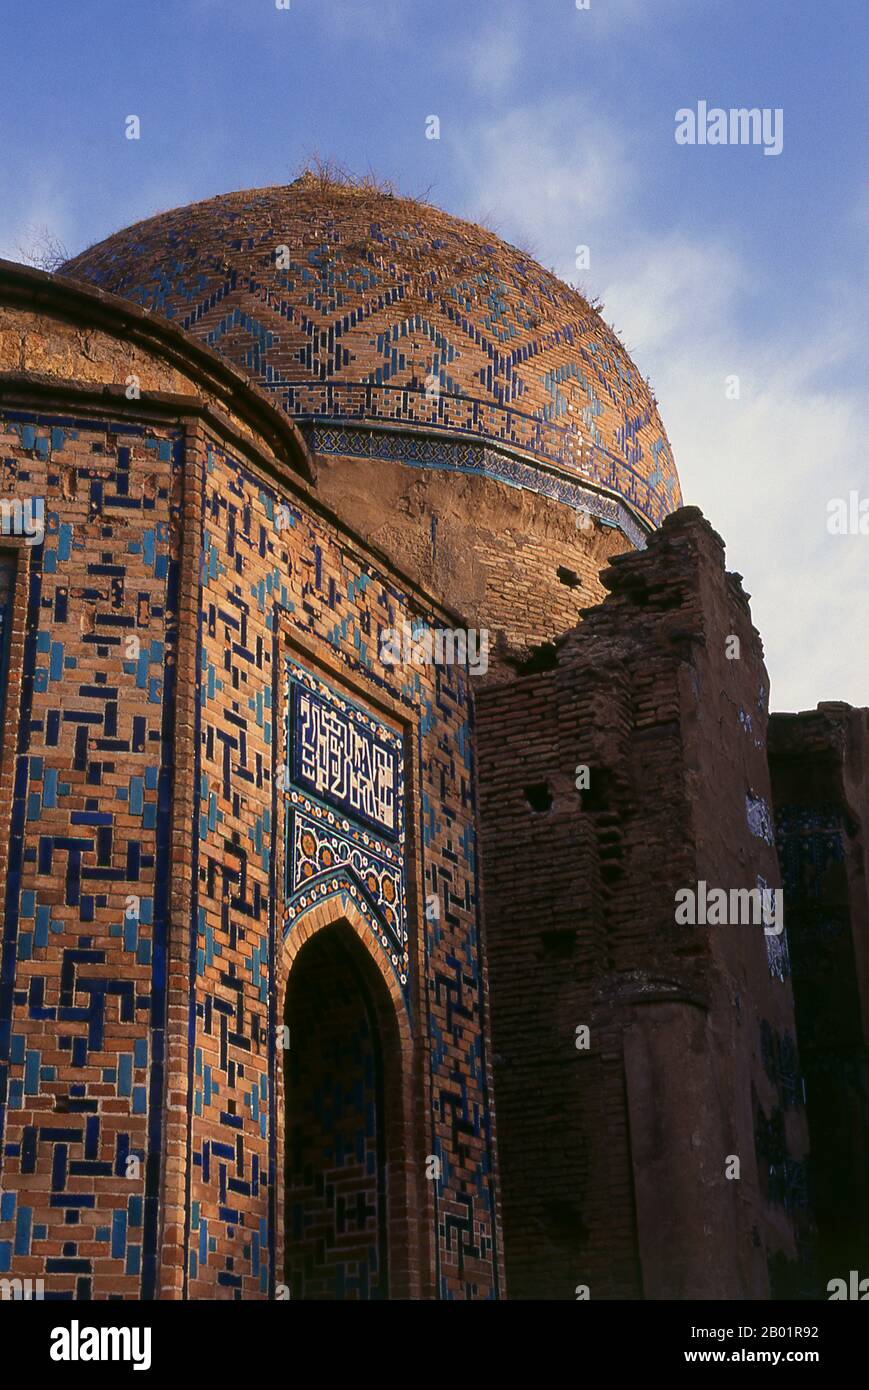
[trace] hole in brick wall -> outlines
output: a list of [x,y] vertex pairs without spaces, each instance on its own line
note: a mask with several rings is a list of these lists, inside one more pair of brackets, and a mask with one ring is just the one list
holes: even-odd
[[544,813],[550,809],[553,799],[546,782],[525,786],[523,793],[528,804],[535,813]]
[[643,590],[643,597],[641,601],[641,606],[651,607],[657,612],[681,609],[685,602],[685,596],[681,588],[674,587],[672,583],[663,583]]
[[531,650],[527,660],[512,660],[510,663],[519,675],[535,674],[556,668],[558,661],[558,652],[555,643],[546,642]]
[[549,930],[540,932],[540,940],[543,956],[549,959],[565,959],[571,956],[573,952],[576,938],[575,932],[567,930]]
[[660,585],[649,587],[644,577],[637,576],[634,581],[625,587],[626,596],[638,607],[652,607],[657,611],[673,610],[682,607],[684,602],[684,595],[680,588],[673,589],[670,585]]
[[561,583],[571,588],[577,588],[580,584],[580,578],[576,572],[564,566],[557,566],[556,574]]
[[545,1203],[543,1210],[544,1224],[548,1238],[557,1244],[565,1244],[573,1248],[578,1243],[583,1243],[588,1237],[588,1229],[578,1208],[568,1202],[553,1200]]
[[584,812],[595,813],[601,813],[610,810],[613,803],[615,786],[613,775],[610,771],[604,768],[592,768],[590,776],[590,787],[581,793],[581,808]]

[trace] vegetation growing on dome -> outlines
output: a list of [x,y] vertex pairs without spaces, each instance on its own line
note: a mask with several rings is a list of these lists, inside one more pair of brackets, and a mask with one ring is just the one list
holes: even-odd
[[293,183],[325,194],[336,191],[355,192],[405,200],[430,206],[431,184],[422,194],[411,196],[400,194],[393,181],[378,173],[370,166],[362,173],[358,174],[335,160],[321,157],[316,151],[305,157],[297,168]]

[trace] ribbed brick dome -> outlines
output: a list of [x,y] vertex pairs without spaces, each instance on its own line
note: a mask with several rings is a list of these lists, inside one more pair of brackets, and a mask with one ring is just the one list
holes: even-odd
[[299,420],[398,426],[406,431],[478,438],[517,455],[517,469],[535,461],[548,473],[577,479],[621,500],[654,525],[682,502],[669,443],[648,386],[612,331],[582,296],[526,255],[483,229],[422,203],[306,174],[291,185],[232,193],[156,216],[113,235],[70,261],[64,271],[174,320],[250,373]]

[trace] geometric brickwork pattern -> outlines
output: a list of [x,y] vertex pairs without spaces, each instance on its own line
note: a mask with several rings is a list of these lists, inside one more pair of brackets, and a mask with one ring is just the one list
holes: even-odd
[[[776,807],[775,820],[778,851],[786,894],[793,902],[820,900],[824,875],[830,865],[844,862],[843,836],[844,832],[842,808],[831,803],[812,806],[785,805]],[[838,923],[830,932],[838,934]]]
[[611,329],[579,293],[493,234],[423,204],[368,190],[347,188],[307,176],[291,185],[230,194],[154,217],[110,237],[68,263],[64,271],[166,316],[231,359],[299,420],[413,425],[431,435],[476,435],[530,456],[567,477],[611,490],[656,525],[682,502],[671,451],[650,390]]
[[0,551],[0,714],[2,714],[8,672],[9,650],[13,612],[15,583],[17,566],[14,557]]
[[275,983],[284,912],[278,898],[282,846],[279,769],[284,763],[286,665],[280,647],[282,632],[314,644],[334,665],[333,690],[346,672],[397,701],[416,722],[421,778],[419,827],[426,892],[439,895],[440,920],[430,923],[425,959],[414,962],[426,981],[426,1022],[431,1044],[432,1151],[440,1157],[438,1271],[441,1297],[494,1294],[491,1156],[485,1064],[481,1043],[481,993],[468,684],[456,668],[385,668],[378,659],[379,632],[418,617],[404,594],[358,558],[329,523],[309,518],[293,505],[277,524],[282,495],[216,446],[209,451],[202,515],[200,673],[197,785],[200,789],[196,944],[192,959],[192,1102],[190,1107],[187,1296],[266,1294],[276,1279],[277,1054],[270,1041],[279,1022]]
[[[45,1279],[45,1298],[148,1296],[154,1292],[166,1005],[166,947],[174,653],[177,640],[177,513],[172,499],[181,459],[180,438],[168,431],[10,412],[0,419],[3,493],[45,498],[46,538],[30,550],[27,631],[8,856],[0,1002],[0,1272]],[[6,708],[6,738],[16,711]]]
[[434,1189],[438,1296],[487,1298],[497,1294],[490,1105],[484,1047],[469,685],[461,668],[381,665],[377,656],[381,630],[435,619],[358,555],[331,522],[294,504],[285,528],[274,523],[286,495],[215,445],[201,445],[202,494],[195,501],[199,630],[184,637],[197,643],[195,727],[190,730],[195,833],[189,920],[172,919],[171,930],[188,940],[189,1019],[166,1012],[174,789],[175,685],[182,536],[180,502],[196,473],[183,431],[58,416],[25,418],[8,411],[0,435],[4,490],[46,499],[46,540],[28,549],[30,572],[21,696],[6,722],[19,715],[4,924],[0,1044],[0,1272],[46,1279],[46,1298],[149,1297],[156,1291],[167,1036],[188,1050],[189,1090],[183,1112],[188,1162],[181,1182],[185,1297],[268,1297],[282,1277],[277,1267],[278,1107],[278,970],[286,866],[281,781],[286,675],[282,642],[293,635],[328,666],[331,692],[343,699],[343,679],[378,693],[407,718],[418,781],[412,809],[422,891],[440,904],[422,935],[417,908],[413,950],[405,964],[397,938],[405,895],[391,906],[385,873],[374,891],[363,872],[361,895],[377,912],[414,1000],[416,1048],[427,1038],[426,1149],[441,1161]]

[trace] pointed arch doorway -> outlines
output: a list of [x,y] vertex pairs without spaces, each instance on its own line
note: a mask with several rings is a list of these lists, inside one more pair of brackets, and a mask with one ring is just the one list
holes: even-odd
[[415,1297],[415,1270],[424,1214],[410,1198],[413,1173],[409,1093],[411,1045],[404,1005],[376,956],[376,939],[346,899],[320,905],[294,925],[284,1000],[284,1022],[290,1034],[283,1060],[283,1277],[292,1299],[349,1300]]

